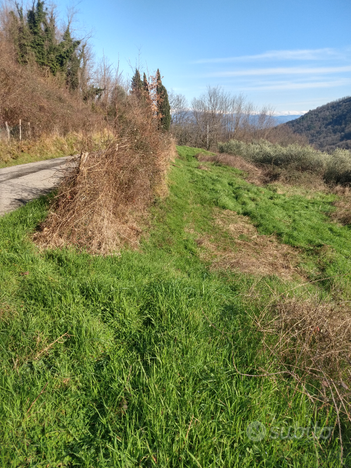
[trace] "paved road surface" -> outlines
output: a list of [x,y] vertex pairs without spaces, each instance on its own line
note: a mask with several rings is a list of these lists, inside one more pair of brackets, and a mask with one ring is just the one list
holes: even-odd
[[71,159],[71,157],[63,157],[44,161],[14,166],[8,168],[0,169],[0,215],[14,210],[22,206],[31,200],[49,192],[56,186],[63,175],[65,171],[66,165]]

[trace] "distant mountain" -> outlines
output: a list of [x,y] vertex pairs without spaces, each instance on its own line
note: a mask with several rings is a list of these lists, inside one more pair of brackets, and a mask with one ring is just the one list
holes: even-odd
[[300,115],[278,115],[274,116],[274,118],[277,123],[277,125],[282,124],[283,124],[292,120],[294,120],[302,116]]
[[331,151],[337,148],[351,149],[351,97],[345,97],[312,110],[295,120],[290,121],[284,124],[296,133],[304,135],[309,139],[309,143],[313,145],[317,148],[324,151]]

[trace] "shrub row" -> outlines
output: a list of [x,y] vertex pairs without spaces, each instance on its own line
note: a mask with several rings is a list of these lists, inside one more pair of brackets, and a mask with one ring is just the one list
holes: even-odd
[[351,152],[347,150],[337,149],[331,154],[319,151],[310,146],[301,146],[296,144],[292,144],[285,147],[262,140],[251,143],[247,143],[236,140],[231,140],[226,143],[219,143],[218,147],[220,153],[227,153],[243,157],[245,159],[256,164],[269,165],[283,169],[287,169],[302,172],[309,172],[321,176],[327,184],[336,184],[347,185],[351,184]]

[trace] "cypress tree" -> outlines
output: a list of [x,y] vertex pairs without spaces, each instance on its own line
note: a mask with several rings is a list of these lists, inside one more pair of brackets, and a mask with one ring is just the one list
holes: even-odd
[[145,72],[143,75],[143,88],[145,92],[146,95],[149,96],[149,85]]
[[143,88],[143,83],[141,79],[139,70],[137,68],[131,82],[132,93],[139,97],[141,96],[141,92]]
[[169,103],[168,94],[166,88],[163,86],[160,73],[158,68],[156,77],[157,79],[157,86],[156,90],[157,100],[157,113],[159,120],[160,124],[160,128],[167,131],[169,130],[171,121],[170,105]]

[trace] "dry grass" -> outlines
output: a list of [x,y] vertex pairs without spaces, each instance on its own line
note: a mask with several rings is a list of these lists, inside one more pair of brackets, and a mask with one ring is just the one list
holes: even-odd
[[[343,455],[342,421],[351,422],[351,312],[349,304],[344,302],[329,302],[321,299],[318,295],[308,294],[305,299],[299,299],[287,293],[283,296],[273,291],[271,301],[262,309],[256,320],[257,327],[262,332],[265,355],[271,362],[276,362],[282,371],[274,373],[271,368],[263,369],[262,377],[274,377],[278,374],[287,374],[295,380],[295,393],[298,391],[307,395],[311,402],[327,407],[333,407],[336,412],[339,436],[341,443],[341,459]],[[256,297],[251,297],[250,302],[260,300]]]
[[106,150],[90,151],[91,143],[86,143],[86,151],[82,153],[75,169],[69,173],[60,188],[50,215],[41,227],[41,231],[35,234],[36,242],[45,247],[58,247],[70,244],[94,253],[108,254],[126,244],[135,248],[142,231],[141,227],[145,221],[148,207],[155,197],[164,196],[167,192],[166,176],[168,164],[175,152],[174,143],[167,134],[158,131],[157,122],[149,109],[138,104],[135,97],[131,96],[126,102],[123,117],[118,123],[118,131]]
[[240,156],[236,156],[227,154],[208,155],[200,153],[195,156],[200,162],[211,162],[220,165],[224,165],[236,168],[243,171],[247,173],[247,181],[256,185],[262,185],[268,181],[263,170],[255,165],[248,162]]
[[1,301],[0,299],[0,320],[5,320],[10,317],[11,317],[16,313],[13,307],[10,306],[7,302],[2,299]]
[[[45,160],[57,157],[70,156],[79,154],[86,141],[86,135],[82,132],[77,133],[73,132],[64,136],[60,136],[54,133],[53,134],[43,135],[38,139],[19,141],[12,139],[10,143],[0,139],[0,167],[7,167],[20,164]],[[93,147],[97,150],[108,146],[113,137],[113,131],[106,129],[99,132],[95,132],[89,136]]]
[[32,162],[55,157],[72,155],[80,152],[81,142],[83,139],[83,134],[72,133],[63,137],[56,135],[42,135],[41,139],[19,141],[14,139],[12,139],[9,144],[6,140],[0,140],[0,166],[6,167],[18,163]]
[[274,166],[264,165],[266,166],[260,165],[261,169],[264,173],[266,178],[267,183],[276,183],[282,184],[288,187],[300,187],[309,190],[317,191],[322,192],[326,192],[330,191],[330,189],[323,179],[320,174],[311,172],[301,172],[293,168],[279,168]]
[[336,208],[335,212],[331,213],[331,218],[344,225],[351,225],[351,191],[349,187],[336,186],[333,190],[333,194],[334,193],[340,197],[334,204]]
[[198,244],[204,247],[203,256],[206,260],[211,260],[211,270],[228,269],[259,276],[276,275],[285,280],[300,278],[302,273],[297,266],[299,262],[299,251],[287,245],[279,243],[275,236],[258,235],[257,229],[252,225],[247,217],[240,215],[228,210],[217,210],[215,217],[217,226],[224,231],[230,236],[230,247],[221,245],[207,237],[202,237],[197,240]]

